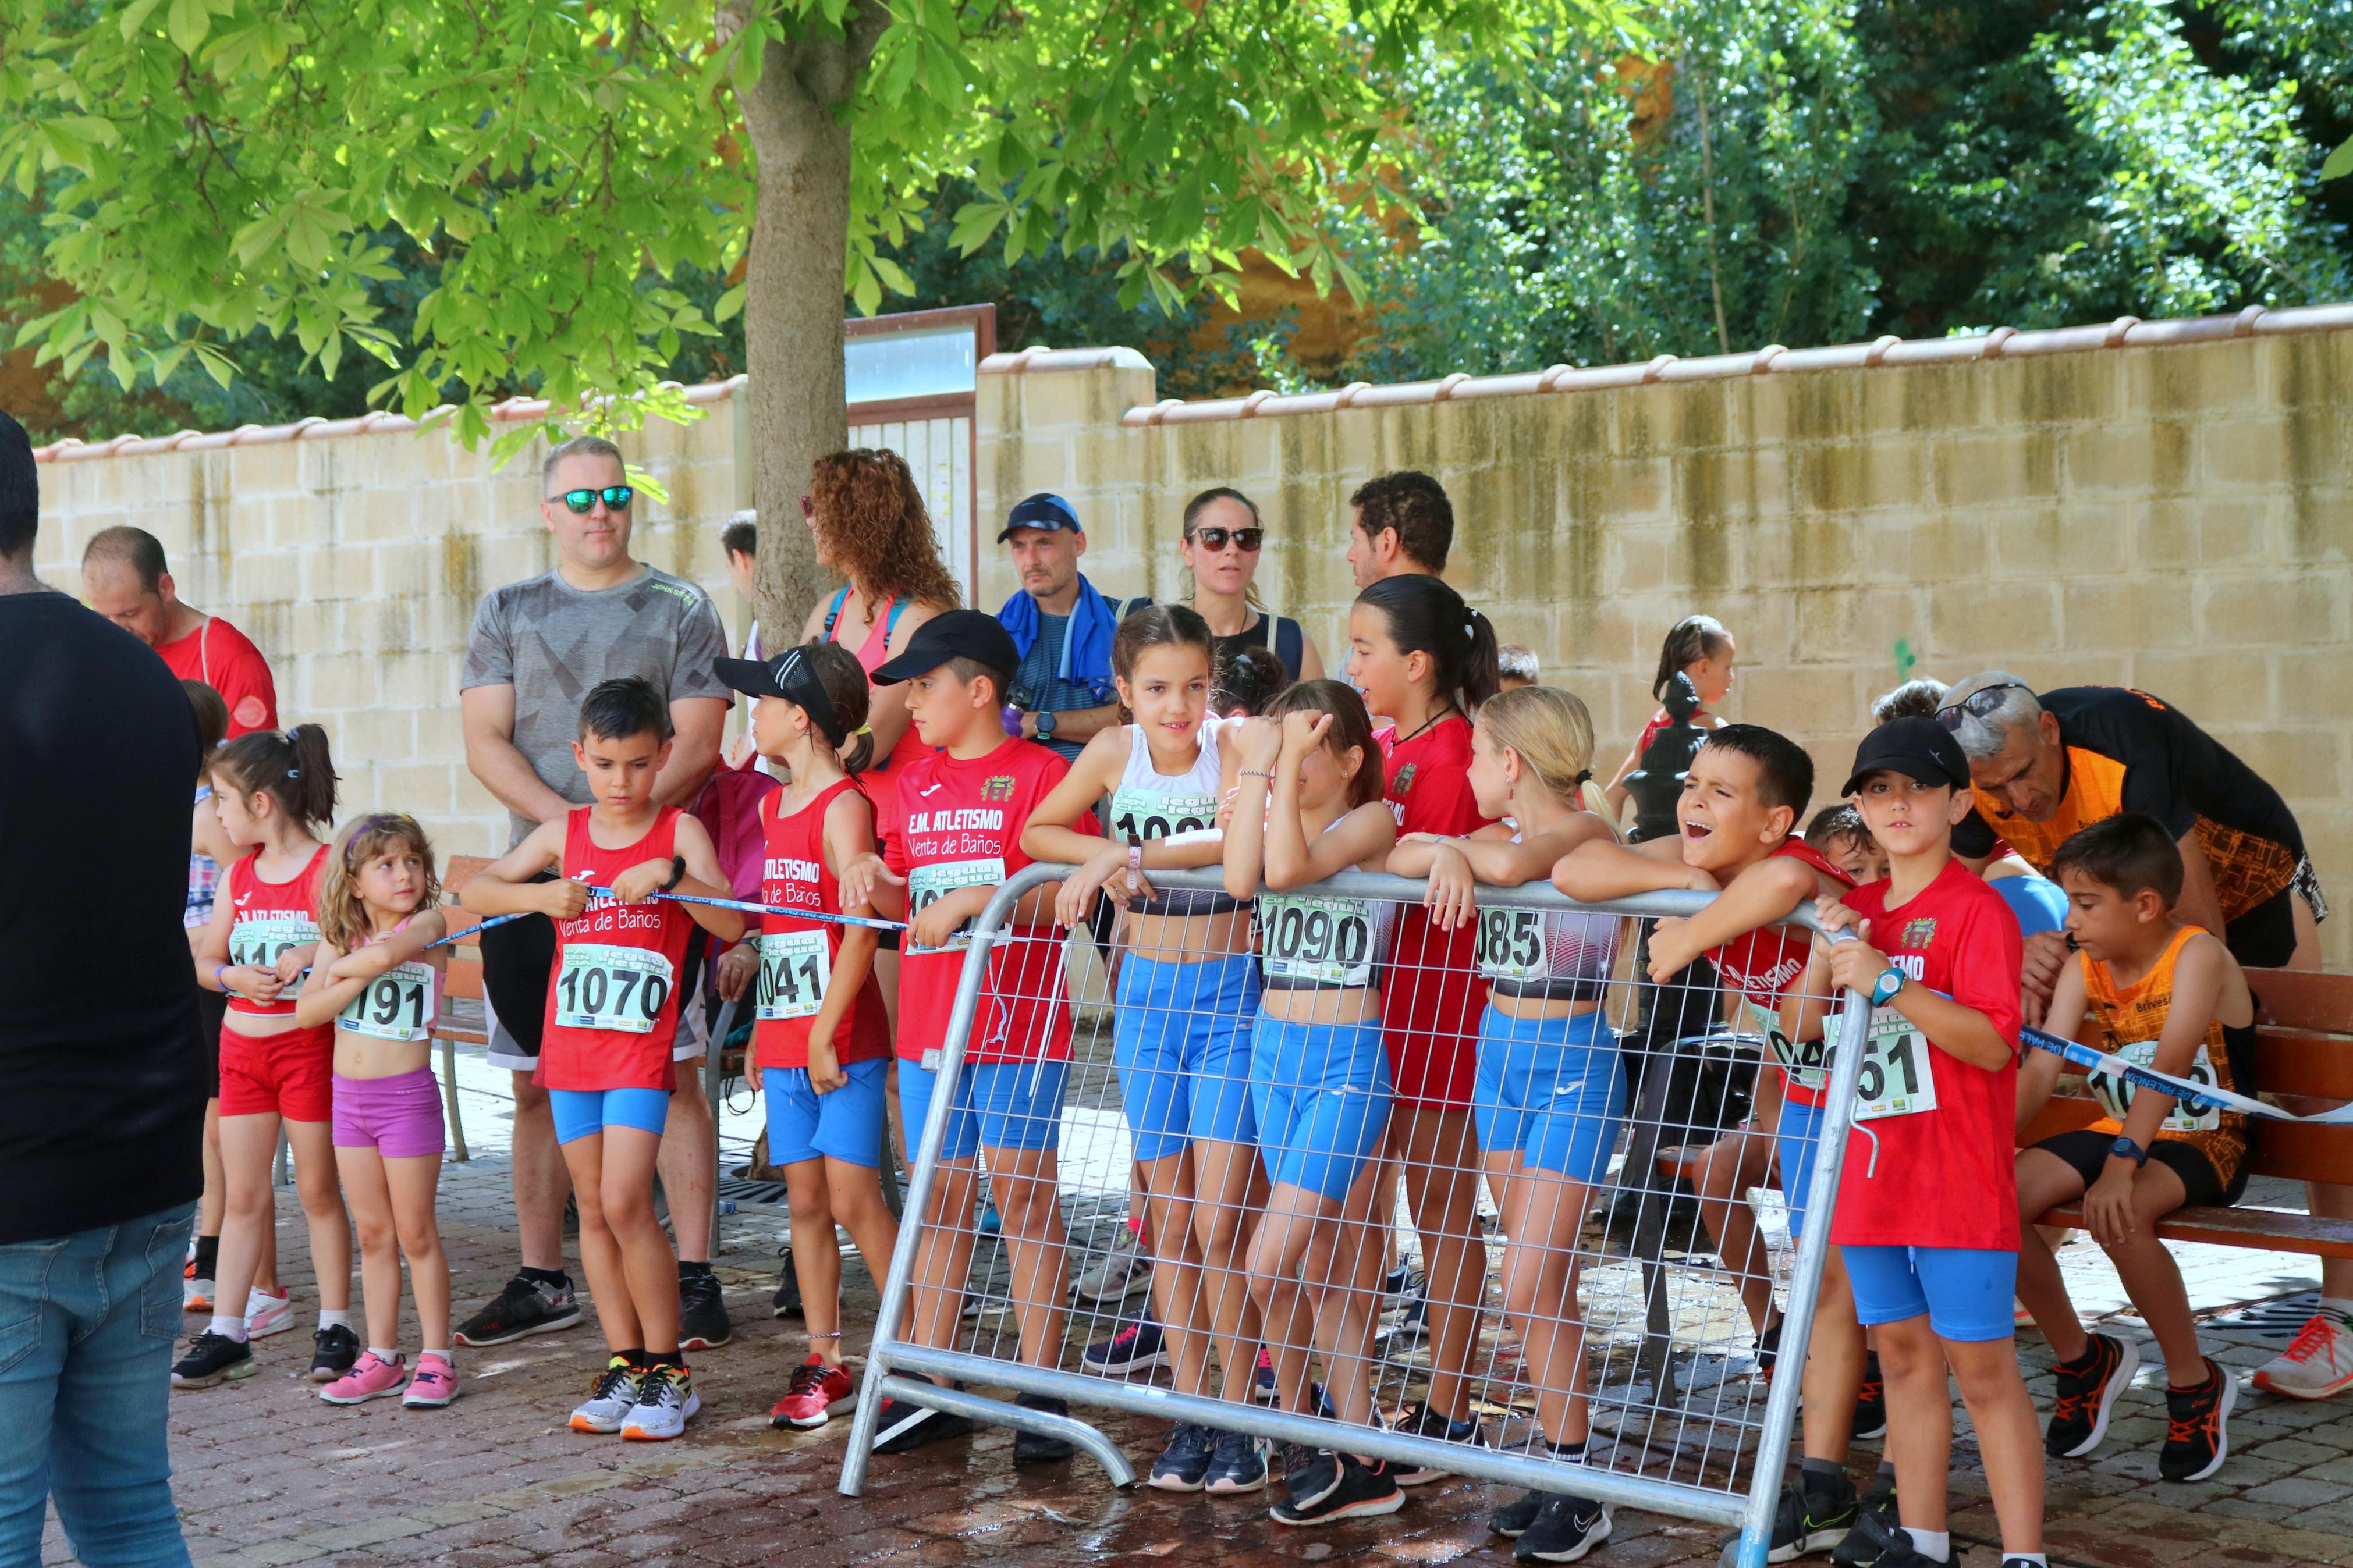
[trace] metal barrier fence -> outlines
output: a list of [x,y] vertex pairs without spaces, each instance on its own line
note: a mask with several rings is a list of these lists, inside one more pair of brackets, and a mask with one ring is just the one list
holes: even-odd
[[[1747,1020],[1727,1029],[1715,983],[1654,984],[1635,965],[1638,920],[1690,916],[1714,895],[1670,892],[1583,907],[1542,886],[1479,889],[1476,922],[1451,938],[1423,927],[1421,882],[1361,872],[1257,901],[1257,955],[1250,910],[1123,921],[1112,1013],[1073,1021],[1060,931],[1007,926],[1019,898],[1070,868],[1038,864],[1008,879],[974,922],[906,1196],[839,1489],[858,1495],[885,1396],[1071,1441],[1124,1487],[1135,1475],[1115,1446],[1086,1422],[943,1386],[956,1380],[1525,1487],[1740,1528],[1742,1564],[1763,1564],[1789,1441],[1869,1019],[1861,996],[1830,1015],[1828,1056],[1800,1064],[1826,1086],[1802,1234],[1782,1270],[1762,1241],[1742,1260],[1693,1261],[1713,1248],[1667,1153],[1715,1142],[1741,1119],[1740,1082],[1779,1034]],[[1136,1319],[1119,1295],[1073,1305],[1069,1286],[1124,1221],[1132,1185],[1145,1194],[1150,1312],[1163,1327],[1167,1377],[1082,1372],[1081,1351]],[[1780,1375],[1759,1378],[1749,1303],[1781,1288]],[[1371,985],[1416,1014],[1469,1025],[1384,1040]],[[1150,873],[1152,888],[1211,910],[1221,883],[1215,870]],[[1386,1293],[1392,1251],[1419,1248],[1428,1306],[1401,1305]],[[1480,1446],[1425,1434],[1428,1405],[1480,1423]],[[1479,963],[1507,980],[1483,1014],[1461,1005]],[[1446,988],[1429,1009],[1398,994],[1422,985]],[[983,1234],[983,1180],[1003,1237]],[[1590,1435],[1580,1461],[1550,1448]],[[1405,1151],[1398,1199],[1387,1168]],[[1788,923],[1818,933],[1810,908]]]

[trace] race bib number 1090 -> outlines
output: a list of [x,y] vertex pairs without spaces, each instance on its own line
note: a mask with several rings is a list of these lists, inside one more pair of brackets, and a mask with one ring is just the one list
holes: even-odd
[[1260,898],[1258,918],[1261,931],[1264,974],[1270,977],[1331,986],[1356,987],[1372,984],[1372,916],[1369,905],[1361,900],[1275,895]]
[[649,949],[593,943],[571,943],[564,948],[562,968],[556,980],[556,1025],[568,1027],[648,1034],[653,1031],[675,983],[671,966],[665,954]]

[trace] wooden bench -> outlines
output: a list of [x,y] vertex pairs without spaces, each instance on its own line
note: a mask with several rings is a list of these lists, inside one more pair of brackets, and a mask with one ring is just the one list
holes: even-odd
[[444,911],[452,933],[464,933],[451,946],[443,991],[442,1007],[432,1036],[440,1048],[442,1089],[453,1160],[465,1163],[470,1157],[462,1125],[460,1097],[455,1065],[455,1051],[459,1043],[487,1047],[488,1037],[480,945],[475,931],[479,918],[457,906],[454,899],[464,884],[492,862],[483,858],[452,856],[444,867]]
[[[2277,970],[2250,970],[2247,977],[2259,1000],[2256,1078],[2263,1097],[2302,1096],[2337,1101],[2353,1100],[2353,975]],[[2353,1221],[2271,1208],[2185,1206],[2158,1223],[2158,1233],[2164,1239],[2317,1256],[2353,1258]],[[2353,1124],[2337,1128],[2257,1119],[2253,1123],[2253,1172],[2257,1174],[2353,1187]],[[2104,1114],[2089,1097],[2054,1094],[2021,1141],[2023,1145],[2094,1123]],[[2080,1208],[2073,1205],[2051,1209],[2042,1224],[2080,1227]]]

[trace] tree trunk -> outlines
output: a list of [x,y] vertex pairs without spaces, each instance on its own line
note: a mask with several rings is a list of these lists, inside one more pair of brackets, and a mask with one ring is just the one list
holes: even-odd
[[757,205],[745,278],[746,388],[758,521],[756,597],[765,646],[772,651],[794,641],[811,607],[837,581],[818,566],[799,507],[814,460],[844,447],[847,437],[843,353],[844,276],[851,184],[851,133],[837,108],[852,95],[887,16],[885,7],[874,3],[849,17],[845,38],[806,37],[767,44],[759,81],[737,87],[757,164]]

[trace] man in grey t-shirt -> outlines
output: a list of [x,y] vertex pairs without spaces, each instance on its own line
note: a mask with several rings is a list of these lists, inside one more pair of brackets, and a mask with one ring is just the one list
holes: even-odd
[[[718,613],[700,587],[635,561],[628,552],[634,499],[618,447],[598,437],[580,437],[554,448],[544,464],[542,513],[559,558],[554,571],[492,591],[476,611],[459,693],[469,769],[511,813],[511,847],[539,826],[592,800],[573,752],[580,701],[599,682],[640,676],[668,695],[677,738],[655,788],[659,802],[685,805],[696,796],[718,759],[723,725],[733,696],[714,674],[727,646]],[[484,932],[483,983],[492,1019],[490,1059],[512,1070],[515,1100],[512,1173],[524,1267],[503,1293],[458,1329],[463,1344],[494,1344],[577,1322],[580,1313],[563,1265],[562,1222],[568,1181],[544,1089],[533,1082],[554,947],[553,924],[537,916]],[[728,1323],[708,1261],[716,1131],[697,1074],[686,1073],[673,1095],[659,1162],[681,1257],[682,1349],[724,1342]],[[697,1006],[681,1002],[681,1058],[699,1060],[705,1046]]]

